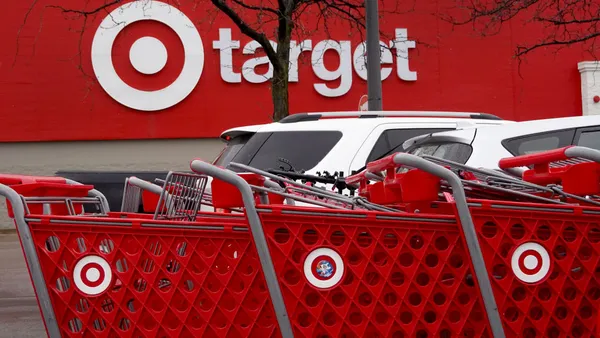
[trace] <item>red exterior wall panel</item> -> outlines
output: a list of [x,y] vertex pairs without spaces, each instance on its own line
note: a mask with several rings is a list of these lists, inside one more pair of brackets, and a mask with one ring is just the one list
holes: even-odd
[[[0,142],[37,141],[215,137],[225,129],[235,126],[268,122],[272,111],[269,83],[250,83],[242,76],[241,83],[227,83],[220,77],[220,51],[213,48],[213,41],[219,40],[219,28],[230,28],[233,40],[240,41],[241,48],[233,50],[233,71],[240,72],[243,63],[254,56],[242,54],[242,47],[251,40],[243,35],[228,18],[219,14],[212,23],[206,19],[212,4],[203,2],[196,6],[187,2],[178,7],[193,22],[201,38],[204,52],[204,64],[200,78],[189,95],[177,104],[159,111],[141,111],[127,107],[113,99],[97,81],[92,64],[91,47],[96,31],[108,12],[89,16],[82,34],[83,17],[75,18],[45,6],[57,1],[40,0],[23,22],[32,2],[20,1],[7,2],[0,17]],[[419,1],[414,11],[400,15],[386,14],[380,28],[387,36],[381,40],[388,44],[396,29],[406,29],[410,40],[415,41],[416,47],[408,50],[409,70],[417,73],[417,81],[404,81],[396,73],[397,61],[394,56],[391,74],[383,82],[384,110],[435,110],[480,111],[498,115],[506,119],[521,120],[581,115],[580,77],[576,63],[587,59],[579,46],[556,52],[552,49],[541,49],[530,54],[520,66],[514,56],[517,44],[537,41],[543,32],[522,23],[524,16],[506,24],[497,35],[481,38],[469,26],[453,27],[437,17],[452,0]],[[130,86],[145,91],[158,90],[172,83],[181,73],[185,57],[184,45],[169,26],[148,20],[127,24],[115,40],[111,55],[117,75]],[[359,99],[366,91],[366,82],[352,69],[352,84],[348,92],[338,97],[326,97],[318,93],[313,84],[324,83],[333,88],[339,86],[340,80],[326,81],[317,78],[311,64],[311,51],[302,52],[299,62],[298,82],[290,83],[290,107],[292,112],[356,110]],[[153,75],[140,74],[130,63],[129,52],[132,44],[143,36],[151,36],[161,41],[169,53],[165,68]],[[360,33],[349,35],[347,26],[337,21],[328,35],[322,30],[301,37],[312,41],[312,48],[324,39],[351,41],[352,54],[361,40]],[[340,62],[335,52],[327,51],[324,62],[327,68],[336,69]],[[81,0],[63,0],[59,4],[66,8],[80,8]],[[88,8],[105,2],[92,0]],[[267,71],[266,65],[258,70]]]

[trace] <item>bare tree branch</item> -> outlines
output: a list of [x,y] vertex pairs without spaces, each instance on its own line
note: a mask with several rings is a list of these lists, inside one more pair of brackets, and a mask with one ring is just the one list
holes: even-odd
[[457,0],[457,4],[453,9],[456,15],[442,14],[442,19],[456,26],[471,24],[474,30],[484,36],[491,35],[498,33],[504,23],[512,20],[523,19],[524,24],[530,25],[534,28],[541,28],[543,31],[541,39],[535,42],[519,43],[516,48],[515,55],[519,58],[533,51],[543,47],[558,47],[579,44],[585,45],[590,41],[589,51],[594,53],[594,41],[600,34],[600,2],[587,0]]
[[259,43],[267,55],[269,59],[272,63],[274,68],[278,68],[280,69],[283,67],[279,61],[272,62],[277,59],[278,61],[276,53],[268,38],[264,33],[260,33],[252,28],[230,7],[222,0],[211,0],[211,2],[232,20],[241,31],[241,32]]
[[241,7],[251,10],[264,12],[268,12],[272,13],[276,15],[280,15],[278,11],[274,9],[269,7],[259,6],[249,5],[239,0],[231,0],[235,3]]
[[19,52],[20,46],[20,42],[19,44],[20,37],[22,30],[26,24],[29,17],[31,13],[36,5],[38,1],[39,0],[33,0],[26,13],[23,20],[23,23],[19,26],[16,37],[16,42],[17,40],[16,47],[15,56],[11,67],[14,67],[16,63]]
[[531,45],[527,46],[517,46],[517,51],[516,56],[520,57],[536,49],[543,47],[552,46],[569,45],[583,42],[594,39],[600,36],[600,32],[596,32],[588,35],[577,38],[567,39],[569,40],[550,40]]
[[111,0],[113,1],[106,2],[102,5],[95,8],[91,10],[78,10],[65,8],[61,6],[55,5],[48,5],[45,7],[58,9],[60,10],[64,13],[69,13],[81,15],[85,17],[96,14],[114,5],[121,3],[124,0]]

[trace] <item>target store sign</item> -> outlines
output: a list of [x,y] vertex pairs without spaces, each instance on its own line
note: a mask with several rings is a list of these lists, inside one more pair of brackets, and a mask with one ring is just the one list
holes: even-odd
[[[123,0],[87,17],[38,5],[31,8],[20,1],[5,2],[0,40],[0,112],[0,142],[23,142],[177,139],[200,139],[217,137],[228,128],[272,122],[273,105],[270,85],[273,69],[258,43],[240,32],[239,28],[209,1]],[[520,42],[513,38],[522,35],[526,41],[537,41],[539,32],[517,25],[511,27],[510,32],[482,38],[474,36],[471,26],[454,27],[440,18],[439,8],[455,7],[454,0],[381,3],[381,11],[388,10],[380,23],[382,52],[381,76],[385,110],[484,111],[513,121],[581,115],[581,79],[573,73],[577,63],[584,60],[578,48],[560,50],[549,67],[546,53],[529,54],[527,64],[518,67],[513,51]],[[364,33],[350,28],[347,21],[332,18],[326,30],[316,14],[306,12],[297,24],[305,28],[292,36],[289,69],[289,113],[356,110],[361,97],[367,92]],[[105,5],[106,0],[60,0],[61,7],[72,9],[90,9]],[[273,33],[273,22],[264,28]],[[256,18],[248,17],[248,22],[256,24]],[[398,14],[389,13],[402,5]],[[243,11],[242,15],[252,15],[252,11]],[[17,44],[15,32],[21,32]]]
[[[177,8],[159,1],[152,1],[151,6],[143,2],[126,3],[115,9],[103,19],[95,33],[92,44],[91,57],[93,69],[99,83],[107,94],[122,105],[141,111],[156,111],[165,109],[175,105],[183,100],[194,90],[202,75],[205,61],[205,54],[203,41],[192,20]],[[113,62],[113,45],[119,34],[126,26],[141,21],[154,21],[165,25],[175,33],[183,46],[183,64],[177,77],[163,87],[150,90],[143,90],[129,84],[120,75]],[[367,79],[366,60],[366,42],[359,43],[353,50],[350,41],[339,41],[328,39],[317,41],[308,39],[301,41],[291,41],[289,77],[290,82],[299,82],[299,57],[304,52],[310,52],[310,62],[314,75],[322,81],[313,85],[315,91],[323,97],[341,97],[349,92],[353,84],[353,70],[363,81]],[[244,62],[240,69],[234,69],[235,50],[244,55],[254,56],[261,47],[256,41],[247,42],[240,51],[240,41],[233,38],[231,28],[219,28],[219,40],[212,41],[212,48],[219,52],[220,77],[224,82],[233,84],[242,82],[242,78],[248,83],[258,84],[267,82],[272,77],[273,67],[266,56],[252,57]],[[166,67],[170,54],[165,42],[151,36],[142,36],[133,42],[129,50],[129,62],[136,72],[147,78],[157,75]],[[415,42],[408,40],[406,29],[395,29],[395,39],[387,42],[381,41],[382,82],[393,74],[394,58],[396,68],[395,75],[400,79],[406,81],[416,81],[418,75],[409,68],[408,50],[415,47]],[[325,66],[324,55],[329,51],[336,53],[339,61],[337,68],[332,69]],[[256,67],[266,66],[266,72],[259,72]],[[275,49],[276,42],[270,41]]]

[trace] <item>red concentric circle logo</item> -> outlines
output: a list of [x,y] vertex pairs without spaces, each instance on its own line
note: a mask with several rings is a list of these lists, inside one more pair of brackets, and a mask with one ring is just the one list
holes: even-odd
[[91,256],[86,256],[79,260],[75,266],[73,273],[73,280],[75,285],[79,291],[87,295],[99,295],[108,289],[112,281],[112,271],[107,261],[100,256],[90,255]]
[[[107,94],[120,103],[135,110],[150,111],[162,110],[177,104],[190,94],[199,81],[204,66],[204,52],[201,38],[193,22],[177,8],[159,1],[152,1],[151,4],[140,2],[123,4],[106,16],[96,31],[92,44],[91,58],[93,69],[98,81]],[[127,53],[117,53],[113,50],[116,45],[119,50],[126,49]],[[126,30],[128,34],[121,34]]]
[[547,250],[539,244],[534,242],[529,242],[522,244],[516,248],[512,255],[511,262],[512,271],[518,279],[526,283],[534,284],[540,282],[548,276],[551,264],[550,257]]
[[306,258],[304,264],[304,273],[306,278],[311,285],[321,289],[326,289],[336,286],[342,279],[345,267],[341,256],[333,250],[328,248],[319,248],[312,251]]

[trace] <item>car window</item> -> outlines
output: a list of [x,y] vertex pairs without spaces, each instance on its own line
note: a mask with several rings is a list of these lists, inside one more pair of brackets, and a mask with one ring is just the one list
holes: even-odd
[[576,140],[576,145],[580,146],[587,147],[598,150],[600,150],[600,130],[591,130],[589,131],[582,131],[579,135],[577,142]]
[[[391,153],[392,150],[402,145],[408,139],[418,136],[442,131],[455,130],[452,128],[419,128],[409,129],[403,128],[405,129],[392,129],[386,130],[380,135],[367,159],[365,164],[378,159],[386,155]],[[399,149],[402,150],[401,146]]]
[[287,163],[291,165],[294,170],[298,171],[302,170],[306,171],[311,169],[317,165],[331,150],[338,142],[342,136],[341,131],[284,131],[282,132],[256,133],[237,154],[233,157],[232,162],[240,163],[264,170],[273,169],[291,169]]
[[421,156],[426,155],[439,158],[444,159],[463,164],[467,162],[472,152],[472,148],[470,145],[456,142],[440,142],[436,143],[423,143],[413,148],[409,148],[407,152],[414,155]]
[[[250,139],[246,141],[243,147],[232,157],[230,161],[248,165],[248,164],[253,158],[272,133],[255,133]],[[225,163],[219,165],[224,166],[229,165],[229,162]]]
[[213,163],[215,165],[225,167],[238,153],[246,144],[251,137],[252,137],[253,133],[250,133],[235,137],[228,141],[227,144]]
[[510,139],[507,139],[502,142],[505,148],[515,156],[529,154],[559,148],[566,146],[571,145],[576,131],[572,129],[556,131],[547,133],[543,133]]

